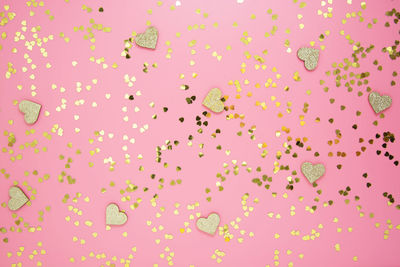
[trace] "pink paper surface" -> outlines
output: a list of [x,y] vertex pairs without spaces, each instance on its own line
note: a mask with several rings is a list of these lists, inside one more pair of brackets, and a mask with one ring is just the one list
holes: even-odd
[[[399,63],[381,49],[394,46],[399,37],[400,26],[386,12],[400,7],[399,1],[264,1],[258,0],[188,1],[11,1],[1,2],[0,51],[0,127],[1,131],[0,176],[0,266],[359,266],[400,266],[399,245],[400,241],[399,168],[393,163],[400,159],[398,115],[400,111],[399,98]],[[156,50],[137,47],[133,41],[128,60],[123,53],[126,40],[144,31],[150,24],[159,30]],[[218,114],[211,112],[201,104],[209,89],[220,88],[226,99],[227,110]],[[314,71],[307,71],[296,55],[299,47],[314,47],[320,50],[318,66]],[[17,103],[25,99],[40,103],[42,107],[38,121],[33,125],[26,124]],[[305,161],[324,164],[326,172],[314,188],[299,170]],[[30,199],[30,203],[15,212],[8,210],[8,189],[17,184]],[[214,237],[196,229],[196,219],[214,212],[220,215],[221,221]],[[128,216],[127,224],[105,227],[105,208],[115,202]],[[392,96],[392,107],[376,115],[368,101],[369,90]],[[392,133],[396,139],[382,148],[384,132]],[[355,66],[352,55],[361,46],[364,50],[357,54],[359,66]],[[209,125],[196,126],[196,116]],[[9,147],[9,134],[15,135],[15,143]],[[382,194],[386,192],[394,198],[393,204]],[[351,189],[346,196],[338,193],[347,187]],[[336,86],[337,75],[342,76],[340,85]],[[191,105],[185,98],[196,97]],[[292,179],[293,190],[286,189]],[[189,90],[182,90],[181,85],[189,85]],[[109,27],[109,32],[102,31],[101,27]],[[159,149],[161,160],[156,162]]]

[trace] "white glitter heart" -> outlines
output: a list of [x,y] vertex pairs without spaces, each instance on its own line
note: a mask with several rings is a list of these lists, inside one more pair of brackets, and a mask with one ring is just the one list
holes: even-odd
[[379,113],[385,110],[390,107],[392,103],[392,99],[390,96],[386,95],[381,95],[377,92],[371,92],[369,95],[369,102],[372,107],[376,113]]
[[118,206],[116,204],[112,203],[106,207],[106,224],[109,225],[121,225],[126,223],[127,219],[127,215],[123,212],[120,211]]
[[310,162],[303,162],[301,166],[301,170],[304,175],[309,181],[312,184],[322,176],[323,176],[325,172],[325,168],[323,164],[315,164],[315,165]]
[[218,227],[220,220],[220,219],[219,215],[215,213],[211,213],[207,218],[199,218],[196,223],[197,228],[202,231],[211,235],[214,235]]

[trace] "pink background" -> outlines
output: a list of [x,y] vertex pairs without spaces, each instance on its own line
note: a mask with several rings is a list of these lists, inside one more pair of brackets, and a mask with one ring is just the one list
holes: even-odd
[[[397,137],[400,127],[396,116],[400,111],[398,85],[390,86],[391,81],[400,82],[392,73],[400,70],[398,62],[380,50],[394,44],[400,28],[384,13],[399,5],[399,1],[366,1],[366,9],[361,9],[361,1],[334,1],[325,5],[319,1],[307,1],[304,9],[292,1],[199,1],[164,1],[160,7],[156,1],[58,1],[45,1],[44,6],[34,7],[19,1],[2,1],[1,12],[6,4],[16,17],[0,29],[8,37],[1,39],[0,90],[0,121],[1,137],[0,170],[9,175],[0,174],[0,224],[6,231],[0,234],[0,266],[8,266],[20,263],[25,266],[99,266],[103,265],[168,266],[168,255],[174,266],[218,266],[217,260],[211,257],[217,249],[225,253],[218,265],[229,266],[384,266],[399,266],[400,210],[396,209],[400,189],[399,170],[392,162],[400,158],[400,142],[389,143],[387,149],[381,149],[382,139],[376,140],[374,134],[389,131]],[[345,39],[346,34],[366,48],[373,44],[376,48],[360,61],[360,68],[352,68],[340,74],[369,72],[368,85],[355,86],[350,94],[344,84],[336,88],[334,75],[326,76],[326,72],[335,70],[331,64],[350,58],[354,47]],[[120,56],[127,38],[146,29],[147,20],[160,31],[156,51],[134,46],[129,51],[130,59]],[[225,105],[236,108],[207,118],[200,114],[206,110],[201,103],[208,91],[217,86],[228,98]],[[220,214],[221,226],[228,224],[230,240],[221,235],[210,236],[199,231],[194,224],[198,215],[205,216],[212,212]],[[297,48],[310,45],[313,40],[321,51],[317,70],[308,72],[296,55]],[[393,106],[384,112],[384,120],[375,114],[368,102],[367,86],[392,97]],[[8,188],[17,182],[31,199],[31,204],[13,213],[7,208]],[[43,104],[39,119],[32,127],[26,124],[15,102],[27,99]],[[314,189],[299,170],[303,161],[324,163],[327,172]],[[128,221],[125,225],[105,230],[105,208],[111,201],[127,212]],[[110,33],[94,30],[96,50],[90,50],[91,41],[84,39],[85,31],[74,32],[74,27],[91,27],[90,19],[112,29]],[[43,46],[49,55],[44,58],[37,44],[29,51],[24,41],[35,41],[31,28],[41,26],[39,37],[55,36]],[[167,141],[179,140],[180,144],[162,152],[162,163],[156,163],[156,148]],[[270,190],[258,186],[250,180],[265,174],[273,178]],[[76,179],[76,183],[59,182],[58,177],[62,170]],[[254,54],[265,58],[266,70],[256,70]],[[242,205],[242,196],[249,193],[246,205],[255,209],[246,218]],[[197,131],[196,115],[209,122],[200,135]],[[286,190],[288,176],[301,178],[292,191]],[[14,133],[17,142],[10,149],[5,131]],[[135,192],[119,193],[127,188],[126,180],[139,187]],[[336,138],[336,128],[343,134],[340,142],[331,146],[327,142]],[[267,143],[268,155],[263,159],[258,144]],[[383,192],[391,193],[397,202],[389,206]],[[91,61],[90,57],[104,58],[108,68]],[[273,172],[275,161],[291,170]],[[302,149],[296,145],[295,138],[309,138]],[[217,173],[224,174],[223,191],[219,191]],[[17,72],[7,79],[8,63],[12,63]],[[284,145],[290,135],[292,152],[286,155]],[[124,80],[126,74],[137,79],[130,88]],[[358,15],[342,23],[351,12],[362,12],[363,22]],[[332,6],[332,18],[324,18],[318,11],[326,12]],[[235,79],[241,84],[240,99],[236,98]],[[247,46],[241,40],[245,31],[252,40]],[[115,161],[114,172],[104,160],[110,157]],[[229,114],[242,114],[244,118],[226,120]],[[188,26],[205,24],[205,29],[188,30]],[[322,43],[317,38],[328,29],[330,33]],[[278,27],[276,35],[265,37],[274,25]],[[347,197],[338,194],[348,186],[352,187]],[[270,77],[277,88],[263,86]],[[25,40],[15,41],[16,32],[23,33]],[[194,95],[197,99],[189,106],[185,99]],[[304,236],[313,234],[318,233],[314,240],[303,240]],[[56,110],[63,99],[67,100],[65,109]],[[253,141],[247,130],[256,125]],[[139,199],[141,204],[134,211],[129,207]],[[62,136],[51,130],[56,125],[62,129]],[[181,178],[182,184],[171,186],[170,181]],[[395,156],[392,161],[382,155],[386,151]],[[299,72],[301,82],[293,81],[294,72]],[[215,139],[210,136],[217,128],[222,131]],[[275,21],[267,12],[268,8],[279,17]],[[94,131],[105,131],[100,142]],[[36,139],[39,153],[29,146]],[[160,177],[165,179],[163,190],[158,188]],[[41,183],[37,180],[46,174],[51,178]],[[256,101],[265,102],[267,109],[255,105]],[[28,227],[41,227],[41,231],[29,232]],[[154,194],[159,194],[154,208],[151,203]],[[378,71],[373,60],[377,60],[384,70]],[[130,154],[131,164],[125,164],[125,154]],[[89,13],[82,9],[83,4],[94,9]],[[142,71],[144,62],[149,63],[147,74]],[[68,158],[73,159],[70,168],[64,168]],[[287,53],[286,38],[290,41],[291,52]],[[191,87],[186,91],[179,89],[183,83]],[[337,157],[337,151],[346,152],[346,157]],[[303,112],[304,102],[309,104],[308,113]],[[362,145],[368,149],[357,158]],[[60,36],[61,32],[71,40],[67,43]],[[308,211],[314,204],[318,208],[313,214]],[[29,65],[24,57],[25,53],[33,60]],[[189,135],[193,135],[192,146],[187,145]],[[67,193],[70,197],[66,204],[61,201]],[[26,21],[26,32],[22,31],[21,21]],[[292,102],[290,115],[286,110],[288,102]],[[304,115],[305,126],[300,125],[300,115]],[[235,162],[239,171],[238,176],[233,173]],[[279,150],[283,154],[280,160],[275,159]],[[366,26],[377,18],[371,30]],[[44,132],[51,134],[51,141],[44,137]],[[77,194],[82,194],[78,201],[71,201]],[[83,214],[79,215],[68,207],[76,208]],[[290,128],[290,133],[282,132],[282,127]],[[39,221],[40,211],[44,211],[43,221]],[[188,44],[193,40],[198,41],[192,48]],[[81,83],[82,91],[77,92],[77,83]],[[36,87],[34,97],[31,93],[32,84]],[[136,97],[131,101],[125,97],[132,94]],[[375,155],[378,149],[385,151],[379,156]],[[123,138],[135,139],[134,145]],[[241,72],[242,64],[246,64],[246,72]],[[334,205],[323,207],[331,199]],[[171,59],[165,58],[170,47]],[[179,116],[185,118],[184,124],[178,121]],[[180,233],[181,227],[192,231]],[[220,62],[212,53],[222,56]],[[23,159],[11,161],[20,154]],[[92,221],[91,227],[85,225],[85,221]],[[238,230],[233,226],[238,217]],[[82,106],[74,103],[84,99]],[[14,222],[23,217],[19,226]],[[46,10],[55,18],[51,21]],[[246,51],[253,56],[246,59]],[[91,155],[97,147],[100,152]],[[383,26],[388,20],[391,27]],[[31,128],[35,133],[26,135]],[[141,132],[145,124],[149,129]],[[368,172],[367,180],[361,176]],[[322,91],[327,85],[329,92]]]

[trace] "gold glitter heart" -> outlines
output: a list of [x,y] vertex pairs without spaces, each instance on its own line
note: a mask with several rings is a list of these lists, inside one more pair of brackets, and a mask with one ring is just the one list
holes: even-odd
[[212,88],[204,99],[202,103],[204,106],[208,108],[214,112],[219,113],[223,111],[224,109],[224,105],[222,101],[221,102],[222,92],[217,88]]
[[41,105],[32,101],[24,100],[19,103],[19,109],[21,112],[25,114],[24,117],[25,122],[29,124],[34,124],[37,120],[41,109]]
[[109,225],[121,225],[127,222],[127,215],[123,212],[120,211],[118,206],[115,204],[112,203],[108,205],[106,209],[106,224]]
[[9,194],[10,198],[8,202],[8,205],[9,209],[14,211],[19,209],[26,204],[29,200],[29,199],[20,188],[16,186],[12,186],[9,190]]
[[135,39],[136,44],[139,46],[152,49],[155,49],[156,47],[158,36],[158,30],[154,27],[148,27],[145,32],[137,34],[137,35]]
[[379,113],[390,107],[392,103],[392,101],[391,97],[387,95],[382,95],[382,97],[379,93],[375,92],[371,92],[369,95],[369,102],[376,113]]
[[220,221],[220,219],[219,215],[215,213],[211,213],[207,218],[199,218],[196,223],[197,228],[202,231],[212,235],[214,235],[216,231]]
[[306,47],[302,47],[304,48],[300,48],[297,53],[299,60],[300,58],[303,62],[304,60],[304,64],[307,70],[313,70],[317,67],[319,56],[319,50],[317,49]]
[[317,164],[313,165],[312,163],[308,162],[304,162],[301,166],[301,170],[304,175],[309,181],[311,183],[313,183],[321,177],[325,172],[325,168],[323,164]]

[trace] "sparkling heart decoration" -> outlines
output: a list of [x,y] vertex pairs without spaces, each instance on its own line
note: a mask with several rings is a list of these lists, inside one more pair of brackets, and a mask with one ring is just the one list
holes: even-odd
[[26,204],[29,200],[29,199],[21,189],[17,186],[12,186],[9,190],[9,194],[10,198],[8,202],[8,205],[9,209],[14,211],[19,209]]
[[202,231],[211,235],[214,235],[216,231],[220,221],[220,219],[219,215],[215,213],[211,213],[207,218],[199,218],[196,223],[197,228]]
[[313,165],[312,163],[308,162],[304,162],[301,166],[301,170],[304,175],[309,181],[311,183],[313,183],[321,177],[325,172],[325,168],[323,164],[317,164]]
[[139,46],[151,49],[155,49],[156,47],[158,36],[158,30],[154,27],[150,27],[146,29],[145,33],[138,33],[135,39],[136,44]]
[[24,117],[25,122],[28,124],[34,124],[37,120],[41,109],[41,105],[37,103],[28,100],[24,100],[19,103],[19,110],[23,113],[25,114]]
[[127,215],[123,212],[120,211],[118,206],[115,204],[112,203],[108,205],[106,209],[106,224],[109,225],[121,225],[127,222]]
[[204,106],[208,108],[214,112],[219,113],[223,111],[224,109],[224,105],[222,101],[221,102],[222,92],[217,88],[212,88],[204,99],[202,103]]
[[375,112],[375,113],[379,113],[390,107],[392,103],[392,100],[390,96],[386,95],[382,95],[382,96],[377,92],[371,92],[369,95],[369,102]]
[[319,56],[319,50],[314,48],[304,47],[302,48],[300,48],[297,53],[299,59],[300,59],[303,61],[306,68],[306,69],[311,71],[315,69],[317,67]]

